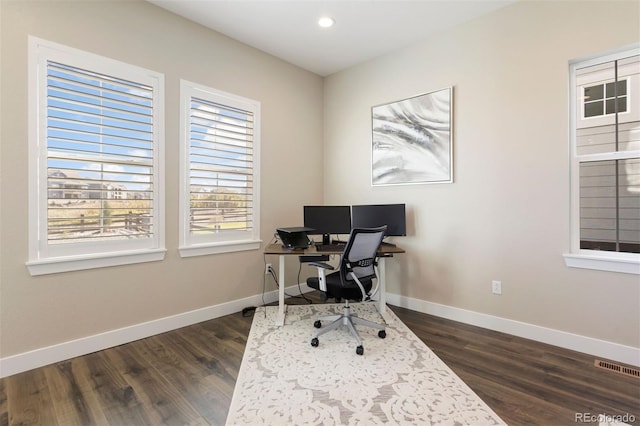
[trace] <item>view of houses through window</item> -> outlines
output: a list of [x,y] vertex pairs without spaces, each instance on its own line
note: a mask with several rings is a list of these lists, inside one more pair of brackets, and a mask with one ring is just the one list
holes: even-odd
[[640,55],[621,54],[613,58],[609,57],[604,61],[592,60],[585,64],[576,64],[574,71],[576,88],[575,131],[575,157],[579,171],[579,249],[613,252],[640,253],[640,75]]
[[164,258],[164,122],[164,74],[45,40],[29,36],[29,259],[27,265],[31,274],[36,275],[125,264],[160,260]]
[[152,90],[147,86],[49,61],[47,68],[47,231],[49,242],[66,242],[91,239],[124,239],[146,237],[154,233],[152,180],[153,174]]

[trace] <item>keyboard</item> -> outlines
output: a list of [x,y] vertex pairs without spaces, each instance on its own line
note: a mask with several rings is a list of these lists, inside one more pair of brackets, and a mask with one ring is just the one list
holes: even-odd
[[347,244],[317,244],[316,246],[315,244],[316,250],[316,251],[321,252],[342,252]]

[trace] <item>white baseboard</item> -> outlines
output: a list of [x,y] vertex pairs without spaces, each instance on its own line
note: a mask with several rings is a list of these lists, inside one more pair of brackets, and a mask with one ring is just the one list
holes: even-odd
[[633,347],[539,326],[458,308],[394,294],[387,293],[386,297],[389,304],[448,319],[524,338],[619,362],[635,366],[640,366],[640,348]]
[[[278,297],[277,291],[272,291],[267,293],[195,310],[58,344],[11,356],[0,359],[0,378],[112,347],[223,316],[239,312],[246,306],[256,306],[277,301]],[[507,319],[416,299],[388,293],[387,300],[389,304],[517,336],[636,366],[640,366],[640,349]],[[286,288],[287,294],[299,294],[298,285]],[[299,286],[305,293],[313,290],[304,285]]]
[[[207,307],[114,330],[66,342],[3,358],[0,358],[0,378],[8,376],[61,361],[123,344],[201,322],[242,311],[245,306],[259,306],[265,303],[271,303],[278,300],[277,290],[262,294]],[[288,294],[299,294],[298,286],[294,285],[286,289]],[[302,288],[303,293],[310,290],[305,284]]]

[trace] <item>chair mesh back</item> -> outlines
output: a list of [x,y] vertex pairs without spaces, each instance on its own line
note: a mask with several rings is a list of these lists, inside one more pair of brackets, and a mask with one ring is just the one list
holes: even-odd
[[[353,271],[358,278],[364,278],[374,276],[375,272],[373,261],[376,257],[377,250],[384,236],[386,227],[374,228],[370,229],[358,228],[353,229],[343,255],[343,264],[345,259],[351,264]],[[350,276],[344,276],[344,279],[351,280]],[[344,271],[344,264],[341,269]],[[366,262],[368,259],[371,262]],[[364,260],[365,262],[359,262]]]

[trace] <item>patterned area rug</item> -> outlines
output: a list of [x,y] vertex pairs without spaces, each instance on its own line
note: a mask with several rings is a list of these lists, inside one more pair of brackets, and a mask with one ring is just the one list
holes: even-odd
[[[288,305],[285,326],[278,328],[274,324],[277,307],[258,308],[255,314],[227,419],[227,425],[294,425],[364,425],[387,424],[418,425],[440,424],[453,425],[492,425],[504,423],[472,390],[390,311],[391,322],[387,327],[385,339],[378,338],[376,330],[363,327],[357,327],[363,341],[364,355],[356,355],[356,342],[344,326],[321,336],[319,347],[311,347],[310,341],[314,334],[313,322],[318,317],[342,312],[342,305]],[[373,304],[352,304],[352,314],[377,322],[383,321]]]

